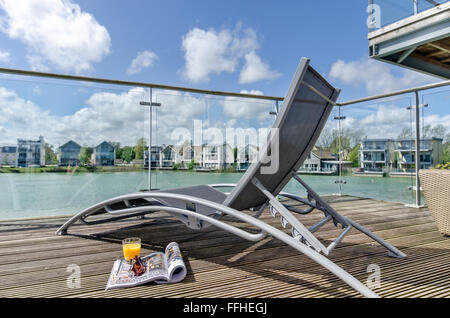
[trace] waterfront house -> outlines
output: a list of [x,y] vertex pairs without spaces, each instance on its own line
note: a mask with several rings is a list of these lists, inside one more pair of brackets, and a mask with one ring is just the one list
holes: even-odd
[[71,140],[59,147],[58,161],[60,166],[76,166],[80,165],[79,156],[81,150],[81,146],[77,143],[72,140]]
[[19,139],[17,140],[16,157],[16,166],[19,167],[45,166],[45,142],[43,137],[40,135],[38,140],[31,140]]
[[374,171],[381,172],[386,169],[389,170],[394,167],[394,141],[391,139],[366,139],[361,142],[359,153],[359,161],[360,167],[367,171]]
[[109,143],[105,141],[95,147],[93,152],[94,164],[94,165],[99,166],[114,166],[115,162],[115,150],[114,146]]
[[201,146],[195,146],[190,142],[186,141],[180,146],[176,148],[178,153],[178,162],[182,168],[188,168],[191,162],[194,161],[195,165],[197,166],[201,166],[203,162],[203,147]]
[[0,166],[15,166],[16,164],[16,156],[17,148],[16,146],[8,145],[3,145],[1,146],[0,147]]
[[234,163],[234,155],[232,147],[228,144],[225,143],[221,145],[204,145],[203,150],[203,163],[202,167],[207,169],[218,170],[222,170],[227,169],[232,167]]
[[[420,140],[420,169],[427,169],[441,163],[442,153],[442,145],[443,139],[439,138],[432,137],[430,138],[424,138]],[[400,139],[395,141],[395,151],[398,169],[404,172],[409,172],[414,170],[415,164],[415,141],[408,139]]]
[[[161,146],[151,146],[150,149],[151,166],[152,168],[156,168],[160,167],[160,158],[163,147]],[[148,155],[148,150],[147,149],[144,153],[145,159],[144,167],[148,167],[148,160],[149,162]]]
[[336,160],[338,158],[329,151],[322,149],[318,147],[314,147],[306,159],[304,163],[300,168],[299,171],[312,172],[334,172],[338,170],[338,164]]
[[247,144],[246,146],[238,148],[237,153],[236,162],[238,171],[239,170],[247,170],[251,164],[252,163],[256,161],[257,161],[258,157],[259,148],[256,146],[251,144]]
[[178,151],[176,151],[175,146],[171,145],[164,146],[163,144],[162,150],[159,157],[160,161],[159,167],[164,168],[173,168],[176,163],[178,163]]

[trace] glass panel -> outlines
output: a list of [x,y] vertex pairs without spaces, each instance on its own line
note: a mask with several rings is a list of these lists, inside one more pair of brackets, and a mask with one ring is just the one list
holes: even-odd
[[0,169],[0,218],[33,217],[47,215],[61,215],[74,214],[91,205],[118,195],[137,191],[146,188],[146,180],[141,159],[137,155],[139,148],[137,142],[144,132],[144,108],[138,104],[146,91],[141,88],[121,88],[112,86],[50,80],[31,79],[15,76],[1,76],[0,81]]
[[424,144],[421,144],[421,152],[424,156],[424,160],[423,164],[424,168],[431,167],[436,167],[443,168],[443,166],[450,168],[450,139],[450,116],[448,106],[450,99],[450,90],[446,89],[429,92],[422,96],[422,103],[428,106],[423,108],[421,113],[422,125],[422,129],[421,134],[425,140]]
[[342,186],[344,194],[410,204],[414,203],[414,192],[408,189],[415,185],[415,179],[412,173],[414,169],[411,163],[405,161],[410,152],[400,151],[399,144],[410,144],[414,137],[414,123],[415,115],[406,108],[412,104],[412,96],[401,96],[380,101],[362,103],[343,107],[341,112],[345,117],[343,128],[343,166],[347,168],[343,172],[345,182]]
[[236,183],[253,161],[257,160],[259,147],[258,143],[260,130],[264,140],[267,128],[271,126],[276,117],[268,113],[275,111],[274,102],[248,98],[226,97],[214,97],[202,95],[160,90],[155,90],[155,100],[162,105],[157,109],[158,117],[153,123],[155,138],[152,145],[160,150],[160,161],[154,163],[153,179],[157,188],[164,189],[201,184]]
[[[415,0],[374,0],[373,3],[379,7],[379,15],[381,19],[380,23],[380,27],[383,27],[411,16],[415,14]],[[449,1],[447,0],[437,0],[431,1],[421,0],[417,0],[417,9],[419,13],[432,8],[435,6],[433,3],[441,4]]]

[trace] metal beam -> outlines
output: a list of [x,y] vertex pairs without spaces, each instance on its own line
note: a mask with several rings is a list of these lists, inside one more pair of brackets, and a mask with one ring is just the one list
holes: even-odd
[[345,106],[364,102],[369,101],[395,96],[404,94],[411,93],[437,88],[446,86],[450,85],[450,80],[446,80],[448,81],[444,81],[436,83],[426,85],[414,88],[406,89],[392,92],[383,94],[376,95],[368,97],[352,100],[340,103],[336,103],[337,106]]
[[414,51],[417,47],[418,46],[415,46],[411,47],[411,48],[404,51],[399,58],[398,57],[397,63],[401,63]]
[[[52,78],[66,80],[91,82],[115,85],[149,87],[161,89],[176,90],[195,93],[213,95],[230,96],[265,100],[284,101],[283,97],[270,96],[246,94],[219,91],[205,90],[185,87],[181,87],[158,84],[150,83],[125,81],[110,79],[79,76],[40,72],[5,68],[0,68],[0,73],[39,77]],[[345,106],[358,103],[389,97],[410,93],[448,86],[450,85],[450,80],[440,82],[421,86],[408,89],[400,90],[378,95],[371,96],[343,102],[339,103],[336,103],[336,106]]]
[[52,73],[5,68],[0,68],[0,73],[29,76],[60,79],[63,80],[77,81],[97,83],[114,85],[140,87],[171,90],[202,94],[222,96],[236,97],[256,99],[276,101],[282,101],[283,97],[279,97],[260,95],[246,94],[220,91],[208,90],[184,87],[178,86],[174,86],[151,83],[129,81],[117,80],[104,78],[100,78],[81,76]]

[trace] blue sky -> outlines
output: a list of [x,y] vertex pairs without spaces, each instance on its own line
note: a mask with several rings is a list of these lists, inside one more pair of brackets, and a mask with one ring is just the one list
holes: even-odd
[[[278,1],[234,0],[222,1],[202,0],[182,1],[168,0],[162,1],[136,0],[130,1],[108,0],[61,0],[23,1],[0,0],[0,66],[99,77],[219,90],[281,96],[285,94],[297,65],[302,55],[311,58],[313,66],[336,86],[343,89],[340,101],[422,84],[436,80],[423,75],[367,59],[368,54],[366,1]],[[104,132],[120,122],[120,108],[117,109],[117,119],[99,112],[107,110],[104,98],[113,100],[109,106],[126,108],[123,103],[145,93],[124,88],[118,91],[95,87],[56,86],[52,84],[14,82],[3,79],[0,84],[11,108],[27,105],[36,118],[61,124],[76,123],[76,119],[86,123],[83,114],[89,113],[90,118],[96,115],[111,120],[109,127],[102,127],[104,138],[113,137]],[[248,119],[246,125],[262,126],[270,124],[270,117],[262,116],[257,124],[247,116],[256,110],[244,112],[244,103],[230,106],[233,99],[201,101],[204,112],[210,107],[222,107],[220,111],[209,111],[209,117],[200,116],[210,124],[214,120],[236,125],[236,120]],[[69,131],[69,127],[61,127],[53,132],[55,125],[38,124],[26,130],[31,134],[46,134],[57,144],[62,137],[87,138],[88,133],[80,134],[81,126]],[[4,109],[0,114],[0,141],[10,141],[21,126],[13,124],[14,120]],[[199,104],[195,96],[173,96],[159,92],[162,100],[170,96],[174,104],[166,118],[172,118],[181,108],[175,98],[182,98],[186,104]],[[260,105],[255,108],[266,114],[269,106],[252,101]],[[128,118],[131,122],[143,116],[142,111]],[[135,127],[137,135],[143,130],[144,121]],[[238,113],[240,118],[233,118],[233,112]],[[189,119],[195,111],[185,114]],[[166,133],[173,130],[173,126],[168,127]],[[441,117],[446,113],[438,112]]]

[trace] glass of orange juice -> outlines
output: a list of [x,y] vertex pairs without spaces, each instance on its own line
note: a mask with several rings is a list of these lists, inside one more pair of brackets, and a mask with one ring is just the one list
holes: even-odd
[[135,257],[140,255],[141,245],[141,239],[139,238],[127,238],[122,241],[123,253],[125,260],[129,262],[135,258]]

